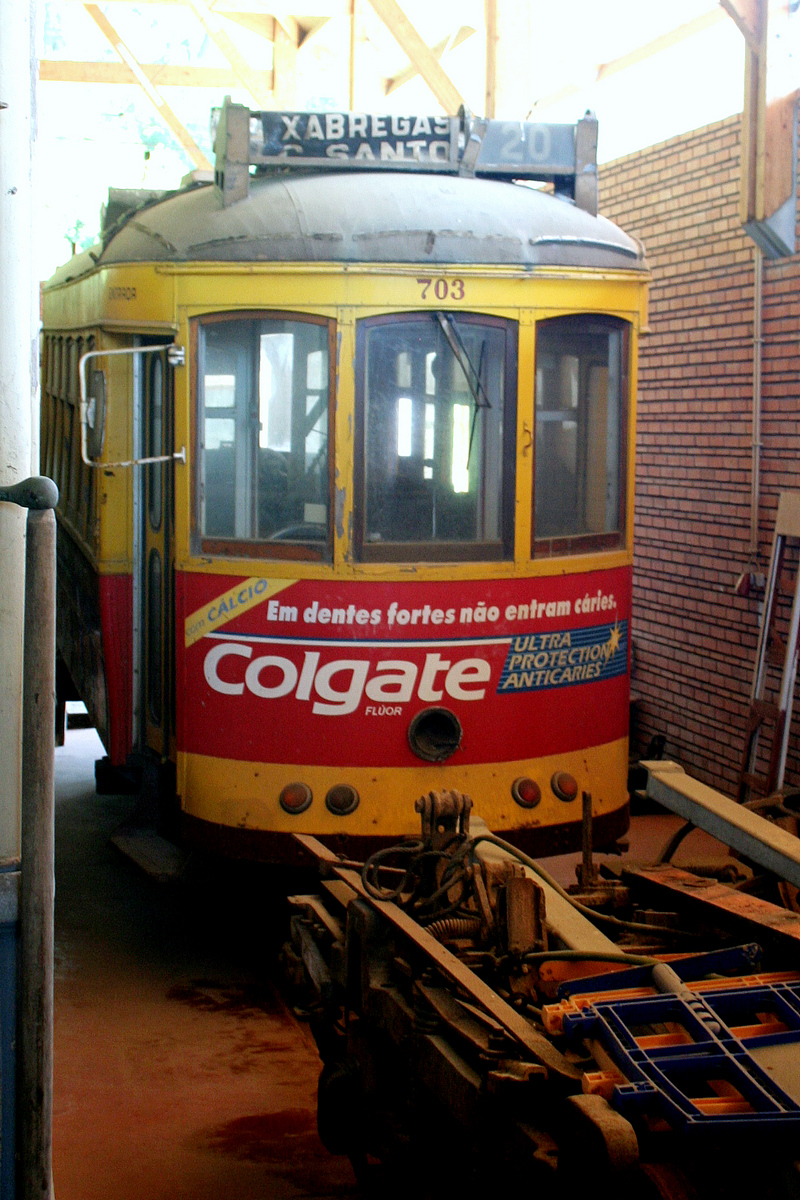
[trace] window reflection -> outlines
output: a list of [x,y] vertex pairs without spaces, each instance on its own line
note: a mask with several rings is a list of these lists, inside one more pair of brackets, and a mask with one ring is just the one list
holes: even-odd
[[590,536],[622,534],[624,487],[623,471],[624,429],[623,381],[625,376],[626,325],[611,317],[579,315],[541,321],[537,327],[536,362],[536,460],[534,520],[538,552],[547,552],[541,541]]
[[506,557],[511,555],[511,493],[514,471],[504,430],[510,430],[513,442],[513,380],[507,379],[512,323],[474,316],[428,313],[362,321],[359,333],[359,358],[363,452],[363,516],[361,536],[362,557],[404,560],[413,557]]
[[198,407],[201,448],[199,522],[202,535],[216,539],[327,543],[329,526],[329,491],[328,417],[329,399],[328,323],[260,317],[206,322],[200,326]]

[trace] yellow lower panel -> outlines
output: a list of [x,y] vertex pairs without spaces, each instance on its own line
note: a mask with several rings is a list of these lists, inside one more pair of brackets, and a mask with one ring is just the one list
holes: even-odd
[[[496,831],[545,826],[581,819],[581,791],[591,792],[595,816],[609,814],[627,802],[628,742],[625,738],[593,748],[530,761],[464,765],[423,765],[411,768],[342,768],[253,763],[185,753],[178,754],[178,778],[184,812],[206,821],[241,829],[314,834],[348,833],[354,836],[397,836],[419,834],[419,818],[414,809],[415,800],[430,790],[455,789],[471,795],[475,811]],[[327,790],[336,783],[348,783],[359,791],[360,803],[354,814],[344,817],[331,814],[324,804]],[[301,781],[313,790],[313,803],[303,814],[291,815],[281,810],[278,797],[285,784]],[[542,799],[535,809],[523,809],[512,800],[510,788],[515,778],[528,775],[541,787]],[[568,771],[578,782],[578,797],[567,804],[555,797],[549,782],[556,771]]]

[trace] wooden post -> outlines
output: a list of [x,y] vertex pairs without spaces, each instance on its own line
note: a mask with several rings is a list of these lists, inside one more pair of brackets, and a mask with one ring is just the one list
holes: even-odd
[[56,532],[54,512],[49,509],[29,511],[27,522],[23,715],[21,928],[22,932],[18,1021],[18,1194],[21,1200],[52,1200],[53,954],[54,912],[54,753],[55,673],[55,552]]

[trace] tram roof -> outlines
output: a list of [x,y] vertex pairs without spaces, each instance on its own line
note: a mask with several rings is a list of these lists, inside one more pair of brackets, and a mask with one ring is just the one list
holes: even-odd
[[646,269],[642,245],[605,218],[591,215],[572,202],[520,183],[455,176],[345,172],[324,174],[293,173],[251,178],[248,197],[226,207],[214,185],[194,186],[126,214],[102,244],[74,258],[57,271],[51,283],[65,283],[99,266],[148,262],[299,262],[453,264],[586,267],[600,269]]

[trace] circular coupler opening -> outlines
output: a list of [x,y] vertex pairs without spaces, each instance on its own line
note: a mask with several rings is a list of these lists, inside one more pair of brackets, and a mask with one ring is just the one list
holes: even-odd
[[575,800],[578,793],[578,787],[577,782],[572,775],[564,771],[558,771],[552,777],[551,782],[551,786],[554,793],[560,800],[568,802]]
[[411,721],[408,730],[408,742],[414,754],[425,761],[438,762],[446,760],[460,747],[463,731],[457,716],[450,710],[440,707],[432,707],[418,712]]
[[309,786],[301,782],[295,782],[285,786],[280,793],[279,802],[282,809],[288,813],[295,815],[306,811],[312,803],[313,795]]
[[337,815],[344,816],[353,812],[358,807],[360,798],[355,788],[346,784],[339,784],[330,788],[326,795],[325,802],[328,810]]
[[541,801],[541,791],[539,785],[529,777],[519,777],[511,785],[512,796],[516,803],[522,807],[530,809],[536,807]]

